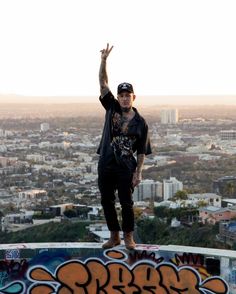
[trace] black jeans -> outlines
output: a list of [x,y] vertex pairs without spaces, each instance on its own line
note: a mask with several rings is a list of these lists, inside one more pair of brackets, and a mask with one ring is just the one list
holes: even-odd
[[133,191],[132,182],[133,174],[130,170],[117,166],[106,168],[98,167],[98,185],[101,195],[101,202],[109,231],[120,231],[120,225],[117,217],[117,213],[115,207],[115,191],[118,190],[118,197],[121,205],[122,211],[122,230],[125,232],[130,232],[134,230],[134,216],[132,195]]

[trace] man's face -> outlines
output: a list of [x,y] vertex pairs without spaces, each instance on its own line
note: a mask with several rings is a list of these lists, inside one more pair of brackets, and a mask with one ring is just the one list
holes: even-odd
[[134,94],[127,91],[122,91],[119,95],[118,93],[117,99],[118,97],[118,101],[121,107],[121,109],[125,111],[125,110],[128,111],[132,108],[133,102],[135,100],[135,96]]

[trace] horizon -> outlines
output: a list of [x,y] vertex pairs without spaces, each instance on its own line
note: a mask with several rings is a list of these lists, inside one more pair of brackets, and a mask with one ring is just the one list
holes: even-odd
[[[164,105],[173,107],[184,106],[224,106],[236,106],[236,95],[138,95],[133,105],[142,106],[153,106],[157,105],[162,106]],[[57,95],[59,96],[54,95],[50,96],[46,95],[30,95],[4,94],[0,94],[0,104],[95,104],[100,101],[98,99],[99,95],[95,96],[96,95]],[[144,99],[149,97],[149,100]]]

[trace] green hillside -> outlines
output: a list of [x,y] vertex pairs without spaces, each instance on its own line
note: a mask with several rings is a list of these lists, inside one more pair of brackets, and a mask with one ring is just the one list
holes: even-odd
[[88,241],[89,239],[88,231],[85,227],[90,223],[84,222],[78,222],[74,223],[68,222],[57,223],[52,222],[23,230],[17,232],[7,233],[0,232],[0,244],[18,243],[47,242],[81,242]]

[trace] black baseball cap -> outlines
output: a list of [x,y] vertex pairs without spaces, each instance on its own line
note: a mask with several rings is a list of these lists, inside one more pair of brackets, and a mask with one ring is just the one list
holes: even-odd
[[124,82],[120,84],[119,84],[117,89],[117,93],[119,94],[123,91],[127,91],[131,93],[134,93],[133,86],[129,83]]

